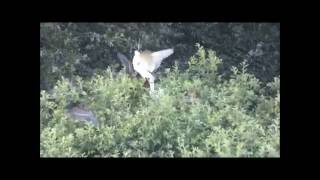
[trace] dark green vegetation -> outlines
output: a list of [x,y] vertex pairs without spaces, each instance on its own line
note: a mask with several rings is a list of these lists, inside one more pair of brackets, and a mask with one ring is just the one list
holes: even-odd
[[[279,24],[187,23],[140,23],[112,24],[98,23],[94,24],[54,23],[40,24],[40,49],[41,73],[40,80],[41,96],[40,100],[41,132],[40,156],[45,157],[238,157],[279,157],[280,149],[280,99]],[[142,49],[158,50],[174,47],[175,52],[170,61],[164,61],[156,83],[157,97],[150,97],[147,89],[143,87],[143,79],[133,78],[123,72],[115,53],[120,52],[131,58],[140,38]],[[99,122],[99,127],[73,120],[68,114],[68,105],[76,102],[84,103],[94,114]]]

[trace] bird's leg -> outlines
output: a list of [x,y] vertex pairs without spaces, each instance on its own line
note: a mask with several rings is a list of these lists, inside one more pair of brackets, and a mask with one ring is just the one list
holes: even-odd
[[146,79],[144,83],[144,87],[147,88],[149,88],[150,95],[151,94],[154,92],[154,82],[150,81],[150,79]]
[[148,79],[150,87],[150,92],[154,92],[154,78],[151,74],[151,77]]

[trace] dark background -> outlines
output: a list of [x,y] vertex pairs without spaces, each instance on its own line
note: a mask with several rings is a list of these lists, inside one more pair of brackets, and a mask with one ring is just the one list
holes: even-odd
[[40,23],[40,90],[50,90],[61,76],[72,79],[76,75],[83,77],[89,77],[96,73],[106,69],[109,65],[120,70],[122,68],[116,56],[117,52],[124,53],[131,61],[133,55],[139,44],[140,50],[147,50],[155,51],[167,48],[174,48],[175,52],[172,58],[174,61],[164,61],[165,67],[172,67],[176,60],[183,71],[187,66],[187,62],[192,55],[196,52],[196,48],[195,44],[198,43],[207,49],[211,49],[217,52],[218,57],[222,58],[223,64],[220,70],[225,77],[229,76],[231,66],[238,66],[242,61],[247,60],[249,64],[248,68],[250,73],[252,73],[263,82],[268,82],[272,81],[274,77],[280,75],[280,23],[217,23],[211,22],[193,23],[187,22],[181,23],[177,22],[171,23],[68,23]]

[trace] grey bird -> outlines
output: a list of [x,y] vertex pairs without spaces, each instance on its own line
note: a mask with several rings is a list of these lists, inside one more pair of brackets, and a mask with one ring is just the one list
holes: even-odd
[[97,119],[93,113],[93,112],[89,110],[89,109],[84,106],[84,104],[79,104],[75,105],[73,104],[68,106],[68,112],[72,118],[77,119],[77,120],[87,122],[92,124],[96,127],[100,126],[99,125],[99,123]]

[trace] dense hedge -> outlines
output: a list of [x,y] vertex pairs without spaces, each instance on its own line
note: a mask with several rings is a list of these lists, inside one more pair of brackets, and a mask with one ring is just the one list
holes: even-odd
[[[171,68],[166,69],[159,77],[159,81],[155,85],[157,92],[155,96],[150,96],[147,89],[143,87],[143,80],[130,77],[122,71],[118,72],[110,66],[106,71],[96,73],[86,80],[76,75],[74,79],[60,78],[50,93],[46,90],[41,91],[40,107],[41,123],[41,136],[40,153],[41,157],[280,157],[280,76],[276,78],[265,86],[253,75],[247,72],[248,62],[244,61],[238,68],[234,67],[230,68],[232,75],[227,79],[222,77],[218,70],[222,67],[222,62],[212,50],[207,51],[202,47],[198,45],[196,54],[189,59],[187,69],[181,70],[177,64]],[[75,102],[80,102],[86,105],[96,115],[100,126],[96,127],[88,123],[76,121],[68,115],[67,110],[68,105]]]

